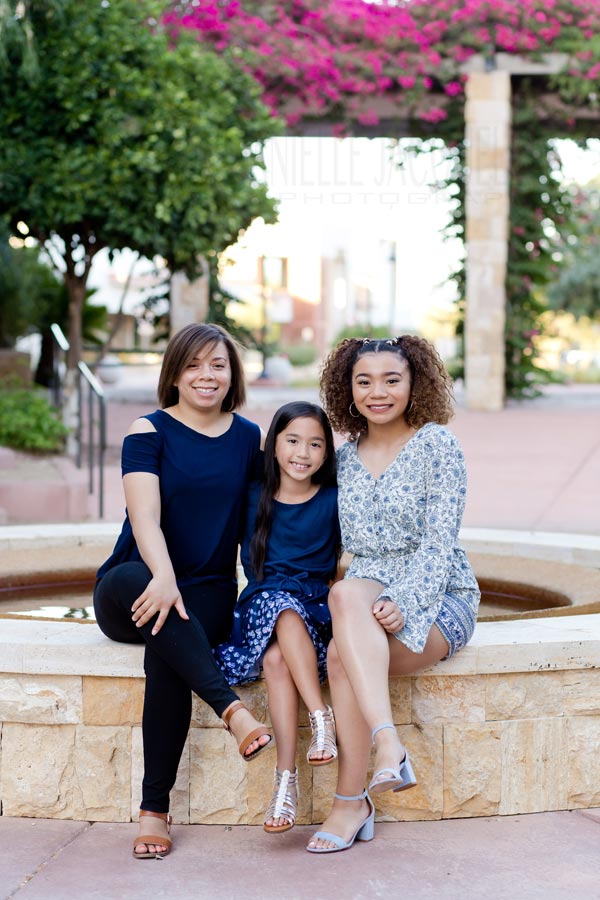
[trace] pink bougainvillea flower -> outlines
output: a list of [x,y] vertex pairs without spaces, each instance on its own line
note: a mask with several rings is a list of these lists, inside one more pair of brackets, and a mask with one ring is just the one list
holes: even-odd
[[[410,92],[418,110],[428,109],[418,99],[441,90],[448,96],[460,97],[465,74],[460,67],[474,54],[481,53],[491,59],[497,51],[526,55],[546,51],[567,51],[571,57],[570,75],[584,103],[588,99],[584,84],[599,79],[600,45],[593,38],[600,33],[600,0],[461,0],[418,0],[367,2],[363,0],[275,0],[264,7],[253,0],[204,0],[192,3],[171,3],[162,20],[175,41],[182,28],[195,32],[199,40],[212,45],[220,53],[234,46],[241,66],[258,80],[269,106],[284,113],[291,102],[339,116],[352,111],[349,105],[352,96],[383,96],[396,86]],[[581,35],[591,45],[582,49],[573,46],[573,35]],[[586,65],[582,72],[573,64],[575,59]]]

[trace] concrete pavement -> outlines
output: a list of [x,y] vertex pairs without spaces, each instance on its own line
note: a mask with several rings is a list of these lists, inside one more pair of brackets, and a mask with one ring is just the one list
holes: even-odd
[[200,826],[174,826],[174,851],[164,860],[137,861],[130,856],[136,825],[0,818],[0,840],[5,851],[0,856],[0,900],[141,900],[151,896],[187,900],[239,900],[243,897],[289,900],[373,900],[399,898],[409,900],[596,900],[600,897],[598,866],[600,858],[600,809],[577,812],[564,811],[532,815],[376,825],[375,841],[357,844],[348,851],[316,858],[303,849],[313,829],[303,826],[279,836],[266,835],[260,827]]

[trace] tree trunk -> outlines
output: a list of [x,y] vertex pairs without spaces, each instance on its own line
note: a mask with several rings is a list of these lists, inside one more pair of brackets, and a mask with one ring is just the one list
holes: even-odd
[[75,369],[82,356],[82,313],[86,291],[87,272],[85,278],[65,275],[65,280],[69,295],[69,315],[68,338],[70,348],[67,354],[67,366],[69,370]]
[[49,328],[43,328],[41,332],[41,343],[40,356],[35,375],[35,383],[48,388],[55,388],[54,345],[54,338]]

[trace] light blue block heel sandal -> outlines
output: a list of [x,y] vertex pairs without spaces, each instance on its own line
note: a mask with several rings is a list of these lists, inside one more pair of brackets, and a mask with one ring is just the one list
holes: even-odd
[[393,788],[393,792],[399,792],[407,789],[416,786],[417,782],[409,757],[407,750],[404,758],[400,765],[400,774],[402,778],[402,784],[397,787]]
[[[416,785],[417,783],[407,750],[403,759],[399,763],[397,768],[385,767],[375,772],[369,785],[369,791],[378,794],[390,790],[397,792],[407,789]],[[373,745],[376,734],[383,729],[396,729],[392,723],[384,723],[373,730],[372,735]]]
[[314,834],[311,840],[320,839],[330,841],[337,846],[326,848],[321,848],[306,846],[307,851],[313,853],[329,853],[342,851],[348,849],[353,845],[355,841],[371,841],[374,837],[374,825],[375,811],[374,806],[366,790],[359,795],[353,796],[347,796],[335,793],[335,798],[340,800],[351,801],[366,799],[369,807],[369,813],[367,817],[358,827],[348,842],[345,841],[339,836],[328,832],[320,831]]

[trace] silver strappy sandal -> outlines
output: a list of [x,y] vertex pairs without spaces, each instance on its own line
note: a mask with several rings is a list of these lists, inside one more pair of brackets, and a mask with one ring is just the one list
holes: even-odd
[[[333,710],[327,705],[325,711],[319,710],[308,712],[312,735],[311,742],[307,754],[307,761],[312,766],[321,766],[329,764],[337,758],[338,754],[336,739],[336,730]],[[314,754],[318,752],[327,754],[326,758],[315,758]]]
[[[274,789],[271,801],[265,815],[264,830],[269,833],[281,833],[291,829],[295,823],[299,793],[298,786],[298,774],[296,769],[293,773],[287,769],[280,773],[275,767]],[[269,819],[275,819],[283,818],[287,820],[283,825],[266,824]]]

